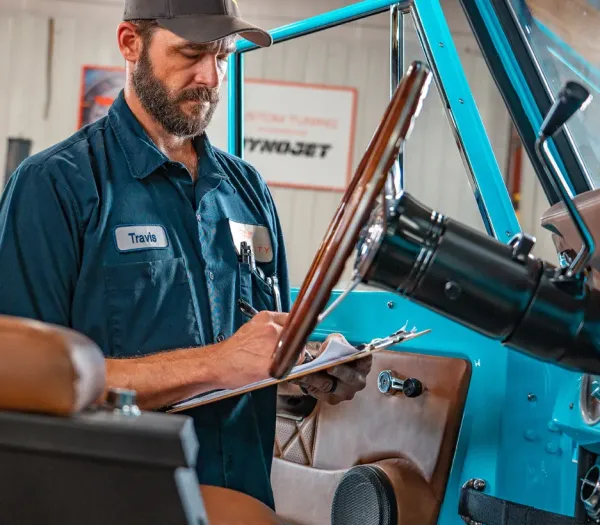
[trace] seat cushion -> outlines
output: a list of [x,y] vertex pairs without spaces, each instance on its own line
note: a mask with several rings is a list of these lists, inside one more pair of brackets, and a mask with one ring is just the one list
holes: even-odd
[[208,519],[209,525],[284,525],[284,523],[271,509],[261,502],[245,494],[225,488],[203,485],[200,488]]
[[[277,514],[290,525],[326,525],[331,523],[332,507],[337,488],[348,469],[340,470],[320,470],[275,458],[273,465],[272,478]],[[379,461],[373,465],[384,473],[392,486],[396,497],[398,525],[433,525],[435,521],[437,502],[429,484],[425,481],[415,467],[408,461],[400,459]]]
[[331,520],[331,506],[336,489],[340,481],[346,472],[346,469],[331,471],[314,469],[307,466],[275,458],[273,464],[271,477],[272,481],[277,513],[290,525],[328,525]]

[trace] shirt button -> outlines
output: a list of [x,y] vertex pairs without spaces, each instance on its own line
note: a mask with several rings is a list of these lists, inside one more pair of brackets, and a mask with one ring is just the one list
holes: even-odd
[[209,274],[208,275],[210,280],[214,280],[214,274],[213,272],[209,272]]
[[225,340],[225,336],[221,333],[219,333],[216,339],[217,342],[219,343],[224,341]]
[[201,222],[201,216],[202,215],[198,214],[196,216],[198,222]]

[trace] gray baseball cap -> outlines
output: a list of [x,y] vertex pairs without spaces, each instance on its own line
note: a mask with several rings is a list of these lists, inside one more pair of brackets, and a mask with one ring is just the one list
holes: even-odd
[[237,34],[261,47],[269,47],[272,43],[272,38],[269,33],[252,24],[245,21],[241,18],[237,0],[125,0],[125,8],[123,20],[149,19],[155,20],[162,26],[182,38],[195,43],[208,43],[229,36]]

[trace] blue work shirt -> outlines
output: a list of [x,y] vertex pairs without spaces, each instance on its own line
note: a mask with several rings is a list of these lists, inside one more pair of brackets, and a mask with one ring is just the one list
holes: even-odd
[[[195,140],[199,163],[196,183],[182,164],[170,161],[153,143],[129,108],[121,92],[106,117],[86,127],[63,142],[26,160],[11,176],[0,202],[0,314],[31,318],[75,329],[93,339],[109,358],[138,357],[166,350],[210,345],[231,336],[245,321],[236,304],[240,296],[259,310],[276,310],[272,288],[264,277],[276,275],[281,286],[283,311],[290,311],[289,280],[281,228],[271,194],[261,177],[249,164],[211,146],[205,135]],[[200,482],[245,492],[273,507],[270,477],[275,431],[276,388],[271,388],[183,412],[193,418],[200,445],[197,470]],[[239,260],[232,223],[243,233],[262,226],[264,251],[257,264],[264,276]]]

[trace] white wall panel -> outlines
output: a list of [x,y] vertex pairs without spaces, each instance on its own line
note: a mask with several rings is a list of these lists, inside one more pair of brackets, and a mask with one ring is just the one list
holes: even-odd
[[540,222],[540,218],[550,207],[540,183],[526,154],[523,155],[523,166],[520,213],[521,219],[521,224],[523,231],[536,237],[536,244],[533,251],[535,255],[557,265],[557,254],[549,231],[541,227]]
[[[35,152],[71,135],[76,129],[82,65],[88,64],[114,66],[123,64],[116,43],[115,31],[122,9],[122,1],[116,0],[0,0],[0,67],[4,73],[0,77],[0,166],[4,167],[6,139],[11,135],[32,139]],[[358,91],[358,104],[354,166],[358,163],[381,117],[389,99],[389,15],[385,14],[248,54],[245,59],[248,77],[355,87]],[[408,146],[406,157],[406,188],[421,200],[449,215],[479,228],[482,224],[456,143],[435,87],[432,89]],[[287,240],[293,283],[299,285],[341,197],[341,193],[277,188],[273,190]],[[508,116],[455,0],[447,0],[445,7],[461,58],[502,168],[506,160],[508,129]],[[295,1],[256,0],[242,4],[245,14],[252,21],[271,28],[351,3],[347,0],[309,0]],[[46,99],[46,58],[48,35],[48,19],[51,15],[56,20],[50,107],[47,118],[43,115]],[[414,32],[409,30],[405,60],[424,59]]]

